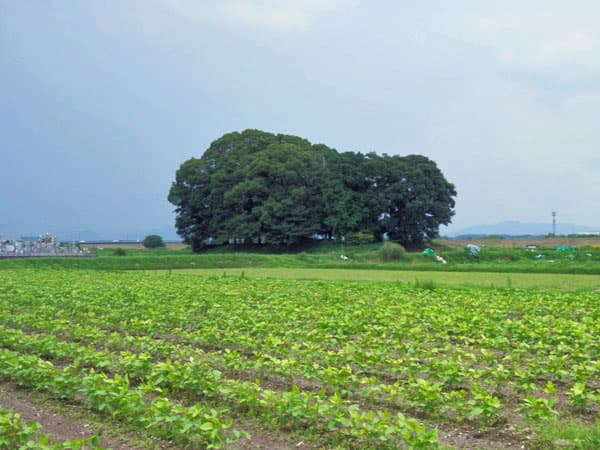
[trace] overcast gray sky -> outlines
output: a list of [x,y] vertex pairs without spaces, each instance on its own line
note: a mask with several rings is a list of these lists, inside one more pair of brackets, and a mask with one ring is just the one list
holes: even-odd
[[449,231],[498,221],[549,222],[554,209],[560,221],[600,228],[600,125],[600,3],[592,1],[482,1],[236,0],[126,0],[102,1],[0,0],[0,234],[96,231],[103,236],[134,237],[137,232],[172,227],[174,216],[166,197],[177,167],[191,156],[200,156],[213,140],[227,132],[249,128],[298,135],[340,150],[397,154],[419,153],[433,159],[458,190],[456,214]]

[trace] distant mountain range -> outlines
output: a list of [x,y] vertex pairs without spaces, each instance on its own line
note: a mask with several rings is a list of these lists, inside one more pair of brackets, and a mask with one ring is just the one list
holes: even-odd
[[[11,228],[0,224],[0,238],[18,239],[22,236],[28,236],[41,235],[48,231],[63,242],[84,240],[88,241],[111,240],[141,240],[149,234],[158,234],[168,241],[181,241],[173,226],[168,226],[138,230],[127,230],[120,232],[105,232],[88,229],[77,230],[57,229],[33,231],[34,227],[25,227],[21,230]],[[552,223],[524,223],[516,221],[505,221],[500,223],[476,225],[448,232],[441,230],[441,235],[454,238],[461,237],[476,237],[494,235],[510,237],[525,236],[546,236],[552,232]],[[595,233],[600,232],[600,226],[593,227],[570,224],[556,223],[556,235],[565,235],[581,233]]]
[[[447,237],[476,236],[498,235],[505,236],[544,236],[552,233],[552,223],[524,223],[516,221],[506,221],[501,223],[477,225],[454,231],[447,233]],[[596,227],[582,226],[574,224],[570,224],[556,223],[556,235],[564,235],[582,233],[592,233],[600,231],[600,227]]]

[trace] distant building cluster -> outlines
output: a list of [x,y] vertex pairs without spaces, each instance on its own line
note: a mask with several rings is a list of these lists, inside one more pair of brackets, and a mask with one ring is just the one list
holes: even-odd
[[81,247],[79,243],[62,243],[54,236],[47,234],[41,237],[22,237],[18,240],[4,239],[0,239],[0,258],[13,257],[59,256],[92,256],[87,249]]

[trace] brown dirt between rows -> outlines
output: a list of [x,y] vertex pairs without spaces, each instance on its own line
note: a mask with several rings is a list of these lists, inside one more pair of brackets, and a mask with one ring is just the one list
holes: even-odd
[[306,450],[312,448],[301,441],[293,442],[288,437],[287,439],[273,435],[260,429],[257,425],[246,422],[242,424],[234,424],[234,427],[245,430],[250,433],[251,439],[241,438],[227,447],[228,450],[295,450],[293,449]]
[[[40,431],[48,435],[53,439],[60,442],[67,440],[81,439],[98,433],[101,446],[115,450],[142,450],[142,448],[133,446],[128,440],[94,430],[94,426],[84,420],[72,417],[68,413],[58,412],[56,407],[42,404],[34,399],[28,398],[28,392],[10,384],[0,384],[0,404],[5,408],[20,414],[25,421],[37,421],[42,427]],[[490,430],[486,432],[467,426],[454,426],[447,424],[438,426],[439,443],[459,449],[483,449],[487,450],[510,449],[524,449],[528,447],[527,440],[518,437],[518,433],[508,424],[501,429]],[[246,422],[242,424],[236,424],[239,429],[244,429],[250,433],[251,439],[242,438],[227,447],[231,450],[248,450],[252,449],[277,450],[308,449],[314,446],[301,441],[292,442],[289,436],[285,437],[274,435],[251,423]],[[155,448],[177,450],[177,447],[166,442],[160,444],[156,442]]]
[[[74,440],[91,436],[95,431],[91,425],[82,420],[71,417],[67,414],[58,412],[50,406],[42,405],[27,397],[27,393],[10,385],[4,384],[0,386],[1,403],[3,407],[19,414],[25,421],[36,421],[42,425],[41,431],[57,441]],[[501,433],[494,436],[487,436],[473,429],[465,428],[464,429],[440,430],[440,439],[444,444],[454,446],[461,449],[481,448],[492,449],[515,448],[524,448],[523,444],[508,433],[504,435]],[[294,444],[290,442],[285,443],[266,433],[258,432],[245,424],[242,428],[251,429],[252,440],[242,439],[229,447],[233,450],[247,450],[252,449],[279,450],[299,448],[310,448],[311,446],[300,441]],[[115,450],[138,450],[126,440],[100,433],[99,437],[101,446]]]
[[[58,442],[88,438],[97,432],[92,425],[83,420],[72,417],[65,413],[58,412],[51,406],[40,404],[28,397],[27,392],[8,384],[0,384],[0,403],[2,407],[19,414],[24,421],[36,421],[43,427],[39,430]],[[110,448],[114,450],[138,450],[125,440],[98,432],[100,443],[103,447]]]
[[[37,421],[44,427],[41,431],[57,440],[78,439],[92,435],[93,431],[88,424],[51,411],[27,399],[27,394],[22,390],[12,388],[5,392],[5,387],[0,383],[0,403],[4,404],[6,400],[16,402],[16,406],[12,405],[9,409],[19,412],[24,419]],[[509,425],[499,428],[483,431],[464,425],[438,424],[439,443],[459,449],[476,449],[493,450],[507,448],[527,449],[528,445],[527,439],[519,435],[515,428]],[[237,428],[247,430],[251,434],[251,439],[242,438],[227,447],[232,450],[262,449],[267,450],[285,450],[297,448],[304,449],[312,447],[303,442],[291,442],[290,436],[279,435],[271,433],[251,424],[246,423]],[[279,390],[291,382],[283,377],[268,376],[262,379],[261,385],[275,390]],[[106,436],[100,436],[102,446],[118,449],[135,449],[123,440]],[[294,378],[293,383],[304,389],[312,390],[321,387],[312,382],[299,378]],[[261,377],[256,374],[245,377],[238,372],[235,377],[252,381]],[[176,447],[165,442],[164,445],[158,445],[154,448],[162,448],[175,449]],[[174,340],[174,336],[166,336],[165,340],[169,341]]]
[[502,429],[485,432],[466,426],[461,428],[455,427],[453,428],[442,426],[438,427],[438,436],[440,444],[466,450],[477,449],[493,450],[506,449],[524,449],[528,448],[527,441],[519,438],[514,435],[515,431],[511,426],[507,426]]
[[[58,411],[55,405],[49,404],[44,404],[40,401],[29,397],[29,393],[9,383],[0,383],[0,406],[20,415],[23,420],[38,422],[41,426],[40,431],[58,442],[81,439],[97,434],[102,447],[115,450],[143,450],[149,447],[136,447],[127,439],[108,434],[94,429],[94,425],[83,420],[71,416],[65,412]],[[307,449],[311,447],[301,442],[286,442],[279,438],[261,430],[248,422],[239,427],[250,432],[251,440],[242,438],[229,446],[229,450],[248,450],[253,449],[278,450]],[[152,448],[168,450],[178,450],[178,447],[166,442],[155,442]]]
[[[3,407],[21,415],[24,420],[38,422],[43,427],[39,430],[58,442],[86,438],[98,432],[100,443],[103,447],[115,450],[142,450],[142,448],[133,446],[126,438],[122,438],[95,430],[93,425],[81,419],[75,418],[64,412],[60,412],[50,404],[42,404],[34,399],[28,397],[28,392],[10,384],[2,383],[0,387],[0,403]],[[443,426],[439,427],[439,439],[441,444],[451,446],[460,449],[524,449],[528,447],[527,442],[517,437],[509,425],[504,429],[485,432],[466,426],[462,427]],[[290,436],[283,438],[264,431],[250,423],[237,424],[242,429],[249,431],[251,435],[251,440],[242,438],[228,447],[231,450],[248,450],[252,449],[275,450],[308,449],[315,448],[311,444],[300,441],[296,442],[291,440]],[[165,442],[152,447],[173,450],[178,449],[171,444]]]
[[[94,433],[90,425],[63,414],[57,413],[28,399],[25,391],[13,387],[0,384],[0,402],[8,408],[20,413],[24,419],[38,421],[43,427],[41,431],[59,441],[71,439],[79,439],[89,436]],[[508,448],[524,449],[528,448],[528,440],[518,433],[514,427],[508,424],[501,428],[491,429],[484,431],[464,425],[437,424],[440,444],[450,446],[459,449],[477,449],[492,450]],[[237,428],[242,429],[250,433],[251,439],[242,438],[227,447],[231,450],[244,450],[255,449],[274,450],[307,449],[313,446],[302,441],[294,442],[287,436],[274,434],[250,423],[245,423]],[[117,450],[134,448],[124,440],[104,435],[99,438],[102,445]],[[261,380],[261,385],[278,391],[291,381],[280,377],[267,376]],[[300,378],[294,378],[293,383],[304,389],[312,390],[320,386]],[[176,447],[164,441],[164,445],[158,445],[154,448],[175,450]],[[247,379],[252,381],[257,378],[256,374],[245,377],[237,373],[236,378]],[[164,340],[173,340],[175,337],[168,337]]]

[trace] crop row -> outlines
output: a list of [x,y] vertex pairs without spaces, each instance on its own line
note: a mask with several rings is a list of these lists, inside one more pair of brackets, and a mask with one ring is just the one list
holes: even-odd
[[[167,337],[179,343],[208,348],[236,350],[243,354],[264,355],[268,358],[287,359],[290,363],[301,362],[302,367],[338,367],[369,368],[365,372],[401,378],[411,369],[432,378],[437,370],[433,364],[441,353],[451,360],[459,360],[461,367],[471,370],[502,360],[502,364],[510,370],[532,371],[544,381],[584,381],[598,375],[597,348],[588,346],[594,339],[594,318],[583,312],[574,311],[580,318],[556,317],[560,312],[543,305],[544,297],[535,305],[536,311],[521,311],[521,304],[495,311],[491,307],[483,311],[481,301],[470,307],[481,310],[474,314],[463,308],[465,300],[455,295],[450,298],[431,297],[415,291],[410,305],[399,310],[397,303],[389,305],[391,312],[381,308],[368,313],[373,316],[366,327],[360,316],[368,305],[363,299],[351,299],[352,306],[358,307],[351,317],[326,314],[307,326],[290,314],[288,297],[284,305],[276,298],[276,309],[284,309],[267,321],[261,317],[275,309],[270,301],[267,309],[246,298],[247,287],[242,286],[237,298],[243,298],[244,302],[228,301],[221,305],[228,318],[214,305],[209,309],[208,304],[223,296],[223,292],[210,292],[210,300],[196,299],[194,309],[187,298],[185,302],[172,302],[168,299],[131,299],[119,302],[117,295],[111,302],[111,309],[106,312],[106,303],[90,295],[75,299],[75,304],[69,305],[68,298],[56,297],[56,306],[47,301],[36,307],[34,315],[41,319],[61,318],[65,324],[83,324],[121,333]],[[435,308],[427,313],[418,310],[430,299]],[[457,312],[446,314],[450,301],[458,301]],[[305,304],[293,308],[314,316]],[[18,310],[11,309],[5,315],[14,317]],[[472,330],[482,329],[482,333],[473,336]],[[276,323],[283,313],[285,318],[284,323]],[[204,312],[199,313],[189,312],[200,307]],[[340,300],[336,300],[332,307],[340,306]],[[253,316],[243,310],[252,309]],[[556,306],[556,299],[547,298]],[[306,303],[301,297],[298,303]]]
[[56,442],[47,435],[39,431],[41,426],[38,422],[32,421],[24,421],[19,414],[0,407],[0,450],[26,450],[26,449],[39,450],[103,450],[96,435],[86,438]]
[[[0,329],[0,344],[5,347],[24,352],[32,352],[38,355],[61,361],[74,357],[78,365],[121,375],[140,382],[150,381],[158,387],[177,390],[204,397],[214,397],[216,393],[224,393],[217,388],[222,385],[227,385],[229,398],[220,400],[228,400],[231,406],[239,410],[241,405],[247,407],[249,394],[255,399],[269,396],[271,403],[254,405],[253,410],[259,409],[267,421],[272,420],[269,414],[273,409],[285,411],[288,406],[287,393],[260,390],[258,383],[248,383],[222,377],[221,371],[214,369],[215,358],[202,358],[205,354],[185,355],[179,352],[180,360],[155,361],[150,353],[121,351],[117,353],[57,340],[55,336],[31,334],[25,335],[20,331]],[[468,396],[465,390],[443,391],[441,383],[415,378],[391,384],[380,383],[373,377],[356,377],[348,370],[328,370],[327,379],[334,381],[332,386],[343,385],[347,390],[335,391],[320,389],[316,396],[308,392],[299,392],[295,387],[291,393],[319,400],[327,393],[338,404],[345,402],[347,397],[361,402],[389,404],[396,407],[405,406],[424,416],[438,416],[447,411],[457,420],[493,421],[499,413],[500,401],[477,385],[473,386]],[[279,416],[281,421],[289,420],[297,426],[304,426],[315,407],[308,405],[306,414],[290,416],[283,411]],[[220,366],[228,364],[239,369],[238,359],[219,360]],[[358,391],[352,397],[347,393],[351,383]],[[321,407],[322,413],[330,413],[327,408]],[[320,417],[318,415],[311,420],[316,423]],[[103,342],[95,341],[96,346]]]
[[227,404],[238,412],[258,418],[266,425],[300,430],[309,427],[322,433],[330,434],[333,440],[341,438],[351,438],[362,442],[362,446],[377,444],[380,449],[386,446],[396,448],[399,443],[404,442],[414,448],[426,447],[437,441],[436,433],[421,426],[415,420],[406,418],[401,414],[394,415],[387,411],[362,411],[357,404],[348,404],[338,395],[326,396],[324,392],[315,393],[300,391],[296,385],[288,392],[280,392],[261,388],[260,383],[243,382],[223,377],[222,373],[199,361],[192,359],[186,362],[174,361],[151,363],[146,355],[131,353],[112,354],[57,341],[51,336],[40,337],[22,334],[14,330],[0,330],[0,342],[3,346],[63,360],[74,354],[75,360],[69,367],[73,370],[85,367],[94,370],[115,370],[114,379],[129,383],[133,381],[139,384],[142,391],[156,393],[160,395],[184,395],[193,399],[211,400],[218,404]]
[[[164,397],[157,396],[148,402],[146,385],[131,390],[128,378],[117,375],[113,377],[92,371],[80,371],[76,364],[66,366],[61,369],[55,368],[51,363],[36,356],[0,349],[0,369],[1,377],[14,382],[21,386],[47,392],[58,398],[78,402],[89,409],[108,415],[113,418],[146,430],[157,437],[176,441],[186,445],[194,445],[209,448],[216,448],[226,441],[225,431],[231,427],[231,422],[224,422],[220,417],[222,412],[196,404],[190,407],[183,406]],[[234,430],[232,435],[237,438],[240,434]]]
[[[289,302],[290,293],[282,289],[274,299],[259,304],[252,298],[259,294],[253,284],[220,281],[207,284],[213,295],[206,299],[184,294],[172,299],[147,301],[157,295],[150,290],[133,296],[128,286],[114,298],[112,308],[107,312],[104,303],[90,295],[68,301],[72,294],[45,301],[42,308],[36,308],[35,315],[40,319],[64,316],[53,321],[72,327],[79,322],[92,335],[114,331],[170,339],[178,344],[222,350],[225,355],[210,354],[218,368],[223,368],[223,360],[236,360],[242,371],[249,368],[294,379],[319,380],[324,388],[331,386],[339,391],[355,392],[357,382],[366,381],[367,385],[414,383],[417,378],[440,384],[445,391],[486,387],[493,392],[509,381],[517,390],[530,394],[543,389],[550,382],[566,389],[580,383],[594,389],[600,370],[594,333],[596,321],[588,315],[590,299],[578,298],[578,304],[573,305],[573,296],[561,294],[559,300],[547,295],[532,299],[527,292],[512,292],[521,297],[508,310],[505,295],[493,294],[497,298],[469,299],[470,305],[454,292],[450,299],[414,290],[407,305],[400,312],[396,303],[367,313],[372,316],[367,328],[356,312],[350,311],[335,295],[324,299],[342,309],[342,317],[326,305],[328,314],[318,317],[318,322],[305,327],[290,318],[290,310],[311,314],[301,296],[294,305]],[[261,317],[261,309],[270,312],[285,307],[285,322],[278,323],[282,313],[272,315],[268,330],[258,333],[266,323]],[[356,292],[349,302],[361,314],[365,313],[366,300]],[[236,299],[243,298],[242,302],[232,302],[222,297],[233,288],[239,288]],[[220,299],[224,310],[236,318],[234,323],[215,308],[214,302]],[[451,301],[457,302],[457,313],[445,314]],[[162,282],[172,279],[164,277],[155,286],[160,293],[164,288]],[[256,315],[251,319],[245,312],[250,303]],[[482,312],[482,300],[493,301]],[[203,311],[190,317],[190,310]],[[199,293],[206,291],[206,286],[200,286]],[[555,317],[562,310],[569,314]],[[178,283],[184,278],[173,277]],[[15,310],[9,314],[15,320]],[[237,310],[230,311],[232,303]],[[474,335],[472,330],[482,330]]]
[[[242,382],[228,378],[201,359],[197,360],[191,355],[188,361],[153,361],[150,354],[144,353],[97,351],[93,348],[56,340],[54,336],[25,334],[17,330],[0,330],[0,343],[4,347],[45,356],[60,361],[74,357],[76,366],[91,368],[122,376],[155,387],[159,393],[178,393],[227,404],[239,413],[251,414],[271,426],[277,425],[289,428],[302,428],[308,424],[322,431],[334,432],[336,423],[342,428],[349,423],[340,409],[349,402],[340,392],[329,393],[327,400],[325,389],[316,393],[302,392],[295,386],[288,393],[262,389],[259,383]],[[466,420],[489,423],[498,419],[501,404],[499,399],[474,383],[468,396],[464,390],[444,391],[442,384],[422,379],[412,379],[402,384],[396,383],[389,385],[374,383],[372,379],[361,379],[361,393],[353,398],[375,404],[377,399],[382,403],[399,407],[403,405],[428,416],[438,416],[445,410],[456,421]],[[549,400],[528,394],[519,407],[537,419],[541,413],[552,416],[553,412]],[[576,383],[569,392],[570,399],[574,406],[582,408],[593,402],[598,402],[598,393],[589,389],[582,383]],[[548,383],[543,390],[547,394],[554,394],[553,383]],[[355,421],[351,425],[355,428],[365,428],[364,424]],[[337,417],[341,420],[331,420],[331,416]],[[337,405],[335,412],[331,404]],[[351,403],[349,409],[356,408]]]

